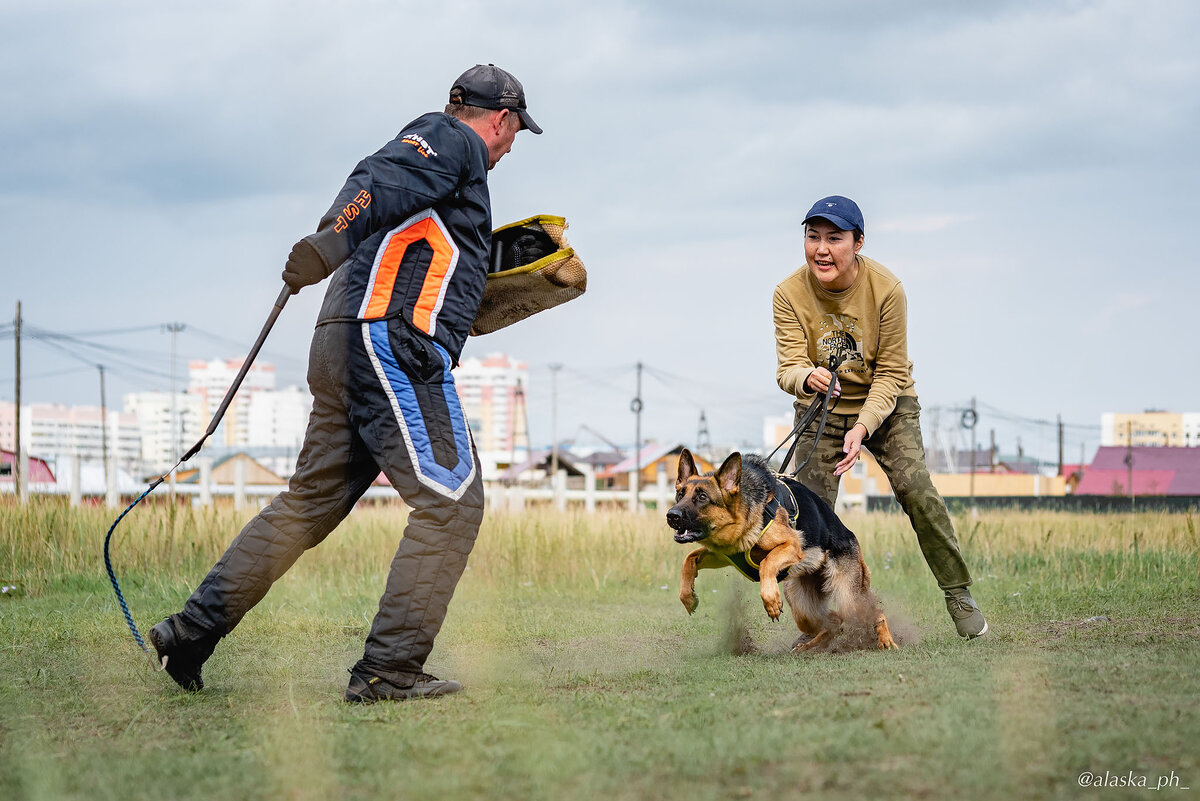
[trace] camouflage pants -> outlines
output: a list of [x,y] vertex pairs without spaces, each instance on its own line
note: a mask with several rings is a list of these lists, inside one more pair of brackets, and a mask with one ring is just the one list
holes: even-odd
[[[926,466],[919,419],[920,406],[916,398],[903,396],[897,400],[895,409],[863,444],[875,458],[884,472],[899,503],[910,519],[926,562],[942,589],[969,586],[973,581],[962,556],[945,503],[933,485]],[[856,423],[857,415],[841,415],[830,412],[824,434],[810,461],[797,477],[803,484],[833,506],[837,496],[839,477],[834,475],[833,468],[844,456],[842,449],[845,435]],[[816,424],[801,437],[796,461],[802,461],[811,451]]]

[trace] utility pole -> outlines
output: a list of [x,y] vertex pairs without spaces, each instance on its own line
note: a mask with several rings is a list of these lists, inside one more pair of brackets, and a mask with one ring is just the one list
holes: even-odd
[[977,455],[976,428],[978,421],[978,415],[976,407],[976,400],[973,396],[970,408],[962,410],[961,425],[971,431],[971,439],[970,470],[969,479],[969,491],[971,507],[975,510],[974,492]]
[[996,464],[997,449],[995,435],[995,430],[993,427],[990,431],[989,467],[989,472],[994,473]]
[[641,447],[641,414],[643,409],[642,392],[642,376],[643,364],[639,361],[637,365],[637,384],[636,395],[631,404],[631,409],[635,414],[635,470],[632,477],[632,501],[635,512],[640,505],[639,495],[640,491],[640,477],[641,464],[640,459]]
[[105,477],[106,494],[114,477],[110,475],[110,467],[107,428],[107,413],[105,389],[104,365],[97,365],[99,372],[100,384],[101,418],[103,473]]
[[[177,409],[176,374],[176,346],[177,334],[185,328],[185,324],[175,322],[163,324],[163,329],[171,334],[170,395],[170,427],[169,444],[170,458],[174,458],[180,452],[179,435],[179,419]],[[175,471],[171,471],[168,479],[169,491],[169,497],[174,501],[175,493]]]
[[520,407],[524,402],[524,388],[519,378],[513,392],[512,403],[512,420],[510,430],[510,469],[516,466],[517,429],[519,420],[518,416]]
[[1132,421],[1127,421],[1127,452],[1124,461],[1127,467],[1127,476],[1128,490],[1131,503],[1131,512],[1134,508],[1133,465],[1134,461],[1132,447]]
[[21,407],[22,403],[21,386],[21,331],[22,319],[21,302],[17,300],[15,323],[15,423],[13,473],[15,494],[19,503],[25,500],[22,484],[23,476],[21,468]]
[[548,365],[551,372],[552,386],[552,448],[551,475],[552,487],[558,472],[559,451],[557,429],[557,376],[558,372],[562,367],[562,363],[552,363]]
[[1057,474],[1062,477],[1064,470],[1064,425],[1062,421],[1061,412],[1057,417],[1058,470]]

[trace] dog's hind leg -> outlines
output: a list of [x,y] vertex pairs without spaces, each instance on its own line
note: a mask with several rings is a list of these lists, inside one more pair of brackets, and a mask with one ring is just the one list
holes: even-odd
[[799,576],[789,573],[782,586],[784,594],[800,632],[809,636],[798,639],[792,650],[797,653],[820,647],[829,640],[832,623],[827,601],[821,589],[821,576]]
[[898,645],[893,638],[881,605],[878,599],[870,589],[870,575],[869,570],[859,553],[859,563],[862,573],[862,603],[870,605],[876,614],[874,624],[877,640],[877,647],[881,650],[898,649]]
[[825,586],[832,602],[842,617],[858,625],[872,624],[875,632],[877,648],[884,650],[897,648],[878,600],[869,588],[869,573],[860,553],[849,556],[844,556],[830,562],[831,569]]
[[880,611],[877,618],[874,626],[877,637],[878,648],[882,650],[898,649],[898,646],[893,637],[885,617],[882,611]]
[[803,633],[811,637],[821,629],[817,622],[824,616],[823,604],[808,582],[790,573],[781,584],[782,591],[798,628]]

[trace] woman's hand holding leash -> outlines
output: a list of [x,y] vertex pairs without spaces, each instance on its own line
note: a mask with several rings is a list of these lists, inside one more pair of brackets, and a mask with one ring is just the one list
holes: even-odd
[[[824,394],[827,390],[831,380],[834,380],[831,372],[825,367],[821,366],[816,368],[807,378],[806,383],[811,390],[818,394]],[[840,394],[840,381],[834,387],[833,397],[838,397]]]

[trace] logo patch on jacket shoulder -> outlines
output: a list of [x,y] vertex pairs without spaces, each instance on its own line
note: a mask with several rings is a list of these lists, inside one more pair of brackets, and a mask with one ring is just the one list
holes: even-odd
[[439,154],[433,149],[425,138],[415,133],[406,135],[400,140],[404,143],[409,144],[417,148],[419,154],[426,158],[432,155],[435,157]]

